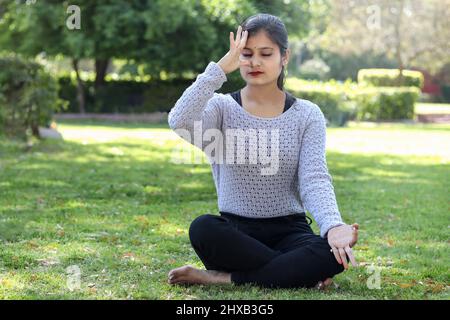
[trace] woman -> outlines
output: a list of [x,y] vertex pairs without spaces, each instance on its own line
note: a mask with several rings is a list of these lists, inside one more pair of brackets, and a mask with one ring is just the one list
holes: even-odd
[[[348,259],[356,266],[351,247],[357,242],[358,224],[348,225],[343,222],[337,206],[331,177],[328,172],[325,154],[326,126],[324,115],[318,106],[306,100],[295,98],[283,89],[284,71],[289,59],[288,41],[286,28],[280,19],[268,14],[258,14],[247,19],[237,30],[236,40],[230,31],[230,50],[218,63],[210,62],[205,70],[183,94],[169,113],[169,126],[182,137],[192,143],[188,135],[204,134],[209,130],[217,130],[226,135],[221,151],[233,156],[233,162],[229,158],[223,163],[211,161],[212,171],[218,197],[219,215],[204,214],[192,221],[189,231],[191,244],[207,270],[201,270],[188,265],[170,271],[168,283],[173,284],[181,283],[196,284],[233,283],[237,285],[251,283],[265,287],[289,288],[294,287],[312,287],[323,288],[330,284],[332,277],[348,268]],[[238,69],[246,83],[244,88],[230,94],[215,93],[227,79],[226,75]],[[275,151],[277,156],[271,164],[272,171],[263,166],[268,161],[254,161],[250,163],[234,163],[234,156],[245,155],[245,160],[254,159],[256,152],[247,154],[251,148],[257,146],[260,158]],[[232,135],[227,134],[233,130],[241,130],[250,136],[260,133],[255,139],[234,152],[237,145]],[[315,235],[306,219],[305,208],[311,213],[320,227],[320,235]],[[203,143],[194,143],[205,152],[210,149]],[[268,132],[271,138],[268,147],[264,143],[267,137]]]

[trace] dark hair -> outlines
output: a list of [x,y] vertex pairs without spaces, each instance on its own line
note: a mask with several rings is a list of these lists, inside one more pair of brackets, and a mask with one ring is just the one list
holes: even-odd
[[[241,24],[243,31],[248,30],[248,37],[257,34],[260,30],[264,30],[269,38],[275,43],[279,46],[281,56],[284,56],[288,47],[288,35],[287,30],[284,24],[281,19],[277,17],[270,14],[261,13],[251,16],[244,20]],[[282,70],[280,75],[277,80],[277,85],[282,91],[284,86],[285,74],[285,69],[282,65]]]

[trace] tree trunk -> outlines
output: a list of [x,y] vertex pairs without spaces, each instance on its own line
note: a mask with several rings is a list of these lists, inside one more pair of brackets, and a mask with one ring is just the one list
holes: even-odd
[[401,32],[402,20],[403,13],[404,7],[404,0],[400,1],[400,7],[398,13],[398,18],[396,21],[395,25],[396,47],[396,56],[399,72],[398,76],[396,81],[398,86],[402,86],[403,84],[403,79],[404,63],[402,55],[402,40],[403,40]]
[[403,86],[403,78],[404,64],[403,59],[401,53],[401,46],[399,42],[396,51],[397,61],[399,72],[398,76],[396,80],[397,84],[397,86]]
[[96,59],[95,62],[96,77],[95,80],[95,87],[96,89],[104,85],[105,81],[105,78],[109,64],[109,59]]
[[77,99],[80,113],[83,114],[85,113],[85,107],[86,103],[85,98],[85,87],[79,73],[78,63],[78,59],[73,59],[72,62],[74,70],[75,70],[77,82]]

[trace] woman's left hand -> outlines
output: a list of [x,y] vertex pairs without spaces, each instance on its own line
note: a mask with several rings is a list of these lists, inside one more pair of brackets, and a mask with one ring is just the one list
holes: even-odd
[[348,270],[348,264],[347,257],[349,258],[353,266],[358,266],[352,251],[352,247],[357,243],[359,224],[355,223],[351,225],[342,225],[332,228],[328,232],[328,242],[331,247],[335,257],[339,264],[343,264],[344,268]]

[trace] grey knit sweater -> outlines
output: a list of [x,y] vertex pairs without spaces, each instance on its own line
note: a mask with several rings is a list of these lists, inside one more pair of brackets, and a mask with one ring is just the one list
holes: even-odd
[[[265,218],[289,215],[309,211],[319,226],[321,236],[325,237],[331,227],[344,224],[339,211],[332,183],[332,178],[328,171],[326,159],[326,123],[323,113],[317,105],[307,100],[297,98],[293,105],[286,111],[277,117],[265,118],[252,115],[241,106],[228,94],[215,93],[227,79],[226,75],[217,63],[210,62],[203,73],[199,74],[191,86],[187,88],[169,113],[168,120],[170,127],[181,137],[204,151],[210,161],[217,194],[219,211],[223,211],[246,217],[257,218]],[[239,139],[239,133],[248,134],[247,138]]]

